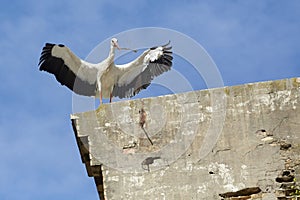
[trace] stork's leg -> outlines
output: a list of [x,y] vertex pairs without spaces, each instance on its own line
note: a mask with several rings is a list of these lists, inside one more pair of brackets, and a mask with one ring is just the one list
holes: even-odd
[[101,90],[99,96],[100,102],[100,106],[103,102],[102,101],[102,91]]
[[112,101],[113,96],[111,92],[110,94],[110,104]]

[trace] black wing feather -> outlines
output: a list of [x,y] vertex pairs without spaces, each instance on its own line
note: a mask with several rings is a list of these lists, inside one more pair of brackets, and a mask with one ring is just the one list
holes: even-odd
[[[65,85],[67,87],[71,90],[80,95],[91,96],[95,96],[96,92],[96,83],[92,84],[91,84],[86,81],[84,81],[78,77],[77,77],[75,73],[69,69],[67,65],[65,65],[64,61],[62,58],[56,57],[51,54],[52,50],[55,45],[55,44],[46,43],[42,50],[42,51],[39,62],[39,70],[48,72],[54,75],[59,83],[61,83],[61,85]],[[64,46],[60,44],[59,47],[64,47]]]

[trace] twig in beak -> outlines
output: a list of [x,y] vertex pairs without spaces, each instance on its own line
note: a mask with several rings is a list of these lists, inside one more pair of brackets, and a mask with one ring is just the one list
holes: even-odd
[[117,48],[120,50],[128,50],[132,51],[136,53],[137,51],[138,50],[127,48]]

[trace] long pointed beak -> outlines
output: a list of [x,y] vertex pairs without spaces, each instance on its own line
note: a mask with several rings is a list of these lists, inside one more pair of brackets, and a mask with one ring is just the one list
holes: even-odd
[[114,48],[115,46],[118,50],[122,50],[121,49],[116,41],[115,43],[114,41]]

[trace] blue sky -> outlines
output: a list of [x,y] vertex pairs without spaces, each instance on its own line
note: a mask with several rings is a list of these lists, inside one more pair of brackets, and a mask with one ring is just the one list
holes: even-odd
[[221,1],[184,1],[180,0],[168,1],[110,1],[106,0],[82,1],[30,1],[3,0],[0,10],[0,61],[1,71],[0,76],[2,83],[0,87],[1,96],[0,101],[0,156],[2,160],[0,164],[0,199],[5,200],[26,199],[63,199],[98,199],[93,179],[88,177],[80,158],[70,122],[70,113],[72,113],[72,93],[64,87],[60,86],[53,77],[48,74],[38,71],[38,61],[41,49],[45,42],[65,43],[81,58],[85,58],[92,49],[103,40],[115,34],[129,29],[143,27],[162,27],[177,30],[193,38],[205,48],[215,62],[222,76],[225,85],[234,85],[260,81],[280,79],[300,76],[300,2],[296,0],[285,1],[281,0],[275,1],[268,0],[256,1],[231,0]]

